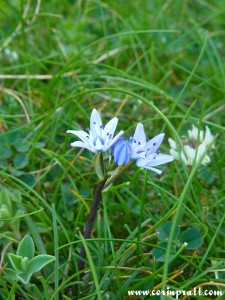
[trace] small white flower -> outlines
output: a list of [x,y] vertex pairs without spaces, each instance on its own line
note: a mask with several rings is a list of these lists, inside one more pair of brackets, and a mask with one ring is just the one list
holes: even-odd
[[[213,142],[214,138],[209,129],[207,125],[205,133],[203,130],[198,131],[198,128],[193,125],[191,130],[188,130],[188,137],[185,141],[184,146],[185,152],[186,150],[187,158],[185,155],[183,151],[181,151],[179,156],[176,142],[173,139],[169,138],[168,141],[170,145],[171,149],[170,150],[170,154],[173,155],[176,160],[181,160],[184,164],[189,165],[193,165],[194,161],[198,162],[201,158],[201,164],[204,165],[208,164],[210,161],[210,157],[206,154],[206,150],[209,145]],[[212,148],[214,148],[214,144],[212,144]]]
[[3,56],[1,53],[0,58],[1,58],[5,56],[5,58],[9,60],[11,62],[17,61],[19,58],[18,53],[16,51],[12,51],[8,48],[7,47],[4,51]]
[[192,124],[192,129],[187,131],[189,132],[188,133],[189,139],[193,139],[193,140],[197,141],[199,137],[200,144],[203,140],[203,136],[204,132],[202,130],[200,131],[199,132],[198,128],[193,125]]
[[88,129],[88,132],[82,131],[68,130],[67,133],[71,133],[79,137],[82,141],[76,141],[72,143],[71,142],[71,146],[76,147],[80,147],[85,148],[89,150],[94,153],[99,152],[99,151],[104,152],[108,150],[114,143],[120,139],[120,138],[124,133],[125,132],[121,131],[113,138],[114,133],[118,122],[118,118],[114,118],[107,123],[104,128],[100,116],[97,110],[93,109],[90,119],[90,129]]
[[17,61],[19,57],[17,52],[16,51],[12,51],[11,53],[12,59],[13,61]]
[[[203,144],[207,146],[213,142],[214,138],[214,136],[212,135],[208,126],[206,126],[206,130],[204,138],[202,142]],[[215,147],[214,142],[212,145],[213,150]]]

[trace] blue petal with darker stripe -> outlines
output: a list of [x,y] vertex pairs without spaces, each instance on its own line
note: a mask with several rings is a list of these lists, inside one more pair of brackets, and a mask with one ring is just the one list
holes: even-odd
[[130,160],[131,154],[131,147],[129,142],[128,141],[120,140],[114,146],[112,150],[112,155],[114,158],[115,163],[119,166],[123,165],[127,165]]

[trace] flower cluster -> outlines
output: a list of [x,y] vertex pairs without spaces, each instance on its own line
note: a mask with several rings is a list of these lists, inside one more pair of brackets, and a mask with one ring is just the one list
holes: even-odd
[[178,160],[180,159],[184,164],[189,165],[193,165],[194,161],[198,162],[201,158],[201,164],[204,165],[208,164],[210,161],[210,157],[206,154],[207,150],[207,146],[208,148],[210,144],[212,148],[214,148],[213,139],[214,141],[214,136],[212,135],[208,126],[204,127],[206,128],[205,132],[202,130],[199,131],[198,128],[193,125],[192,124],[192,129],[188,131],[188,137],[184,137],[184,148],[186,152],[186,157],[183,151],[181,151],[179,155],[177,145],[175,141],[169,137],[168,141],[170,145],[171,149],[170,150],[170,154],[175,157],[174,158]]
[[103,125],[97,109],[93,109],[90,120],[90,129],[87,129],[87,132],[83,131],[68,130],[67,132],[77,136],[82,140],[71,143],[71,146],[86,148],[94,153],[101,152],[110,151],[110,155],[114,157],[114,162],[119,166],[126,166],[131,160],[135,160],[137,167],[145,168],[160,174],[163,172],[155,168],[156,166],[164,164],[173,160],[173,156],[162,154],[158,151],[159,147],[162,142],[164,137],[163,133],[156,136],[150,140],[147,140],[144,130],[143,124],[139,123],[136,128],[134,135],[127,140],[122,139],[125,132],[121,131],[113,138],[118,121],[115,117],[104,126]]

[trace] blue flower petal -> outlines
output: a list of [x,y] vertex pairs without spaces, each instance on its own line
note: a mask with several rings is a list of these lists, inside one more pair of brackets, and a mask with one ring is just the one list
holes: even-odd
[[115,162],[118,166],[123,165],[127,165],[127,164],[130,160],[131,147],[128,141],[121,140],[115,144],[113,148],[113,152],[112,155],[114,156],[114,160]]

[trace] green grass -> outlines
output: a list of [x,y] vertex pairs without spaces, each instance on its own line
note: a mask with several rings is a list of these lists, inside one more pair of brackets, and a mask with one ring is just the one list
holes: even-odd
[[[0,188],[9,194],[11,205],[3,215],[3,204],[0,198],[0,299],[73,299],[72,291],[79,293],[79,299],[160,299],[159,297],[139,296],[128,296],[128,290],[141,291],[156,289],[184,290],[189,291],[196,287],[223,292],[225,285],[224,264],[225,232],[224,221],[225,215],[224,136],[225,63],[224,56],[224,6],[223,1],[100,1],[43,1],[3,0],[0,11]],[[211,161],[207,166],[197,165],[190,167],[176,161],[162,166],[163,173],[160,177],[149,171],[145,172],[134,166],[119,177],[110,190],[104,193],[99,209],[91,239],[84,241],[82,234],[98,179],[93,166],[93,155],[89,151],[69,147],[74,138],[65,133],[69,129],[84,129],[89,126],[89,117],[93,108],[97,108],[101,113],[104,124],[115,115],[120,119],[116,131],[125,130],[126,139],[133,135],[137,122],[143,123],[148,138],[165,131],[166,137],[159,150],[169,154],[168,137],[175,139],[182,149],[181,138],[193,124],[203,130],[207,124],[216,137],[215,148],[210,154]],[[29,232],[35,243],[36,255],[45,253],[56,256],[56,260],[34,275],[26,286],[9,276],[4,269],[11,268],[7,253],[15,253],[20,240]],[[188,249],[179,240],[173,241],[173,234],[179,227],[180,237],[187,229],[193,229],[202,234],[203,243],[195,249]],[[166,249],[161,246],[157,232],[166,221],[171,228]],[[82,242],[87,250],[86,266],[84,271],[78,271],[77,263]],[[152,252],[162,250],[165,262],[155,261]],[[4,50],[16,51],[18,59],[13,61]],[[185,299],[208,299],[201,296],[190,296]]]

